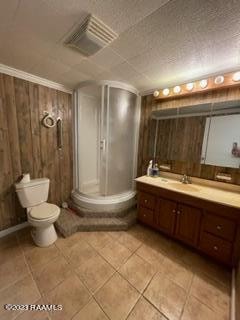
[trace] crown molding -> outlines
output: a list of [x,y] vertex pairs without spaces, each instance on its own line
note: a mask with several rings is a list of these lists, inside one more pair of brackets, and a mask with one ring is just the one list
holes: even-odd
[[64,86],[65,85],[60,84],[44,78],[28,73],[18,69],[13,68],[9,66],[2,64],[0,64],[0,73],[6,74],[11,76],[16,77],[21,79],[51,88],[64,92],[72,94],[73,90]]

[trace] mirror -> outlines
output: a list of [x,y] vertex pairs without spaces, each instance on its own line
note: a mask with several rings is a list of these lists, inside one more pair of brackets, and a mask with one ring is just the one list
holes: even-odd
[[211,117],[207,117],[206,122],[203,142],[202,151],[202,159],[201,163],[226,167],[236,168],[240,167],[240,101],[230,101],[223,103],[218,103],[214,104]]
[[226,167],[239,168],[240,164],[240,127],[238,128],[240,121],[240,101],[229,101],[220,103],[206,104],[177,108],[156,110],[152,112],[152,121],[154,124],[150,135],[151,155],[162,163],[166,163],[173,160],[178,161],[206,164]]

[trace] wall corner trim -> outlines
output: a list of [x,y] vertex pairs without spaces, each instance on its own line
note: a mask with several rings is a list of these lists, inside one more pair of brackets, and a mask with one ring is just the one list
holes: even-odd
[[73,90],[64,86],[64,85],[57,83],[52,81],[23,71],[18,69],[13,68],[9,66],[2,64],[0,64],[0,73],[6,74],[11,76],[16,77],[21,79],[51,88],[64,92],[72,94]]
[[28,225],[29,227],[29,223],[27,221],[23,223],[22,223],[6,229],[1,231],[0,232],[0,238],[1,238],[8,235],[9,234],[14,233],[14,232],[27,227]]

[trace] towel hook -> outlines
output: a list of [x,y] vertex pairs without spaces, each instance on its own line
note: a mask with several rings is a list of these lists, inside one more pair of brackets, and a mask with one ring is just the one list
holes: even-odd
[[44,111],[44,115],[45,114],[42,120],[42,124],[47,128],[51,128],[55,126],[56,125],[56,121],[52,115],[50,115],[50,113],[46,111]]

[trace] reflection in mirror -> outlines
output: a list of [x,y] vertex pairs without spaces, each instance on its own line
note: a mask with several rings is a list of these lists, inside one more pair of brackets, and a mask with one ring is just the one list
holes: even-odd
[[149,135],[148,140],[148,155],[150,159],[154,159],[156,155],[156,141],[158,125],[158,120],[154,119],[151,119]]
[[207,116],[211,115],[212,104],[203,104],[201,105],[184,107],[177,109],[178,108],[168,109],[163,109],[153,112],[153,117],[158,119],[158,130],[156,146],[156,155],[160,162],[167,163],[172,160],[179,161],[188,161],[200,164],[202,155],[202,146],[204,135]]
[[202,147],[206,121],[206,116],[199,115],[199,116],[188,117],[184,118],[179,118],[178,120],[177,133],[176,137],[178,142],[175,146],[175,153],[176,155],[175,159],[179,161],[188,161],[194,163],[200,163],[202,155]]
[[204,135],[203,148],[206,150],[205,155],[202,159],[202,163],[213,165],[235,168],[240,168],[240,101],[229,101],[229,102],[214,104],[213,108],[212,117],[208,117],[206,121],[205,131]]
[[171,160],[175,160],[177,155],[176,153],[177,145],[177,127],[178,119],[174,118],[176,119],[168,119],[158,120],[158,128],[156,142],[156,155],[159,160],[164,163],[169,161]]
[[172,160],[184,162],[208,164],[209,165],[238,168],[240,167],[240,101],[228,101],[212,104],[205,104],[168,109],[155,110],[152,114],[153,128],[151,128],[150,146],[153,158],[156,153],[157,159],[163,163],[167,163]]

